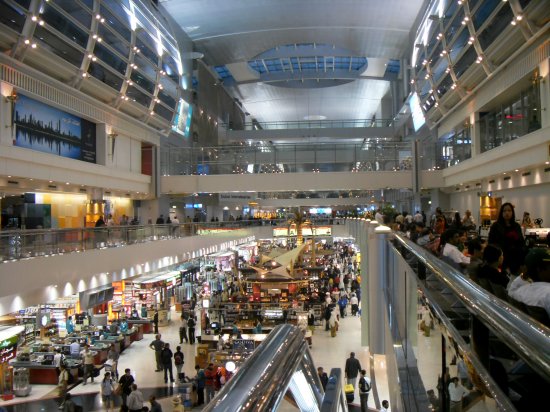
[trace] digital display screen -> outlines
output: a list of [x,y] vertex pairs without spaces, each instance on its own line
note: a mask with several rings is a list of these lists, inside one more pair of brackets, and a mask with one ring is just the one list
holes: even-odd
[[411,110],[413,122],[413,126],[416,133],[425,123],[425,117],[420,105],[420,101],[416,92],[411,94],[409,101]]

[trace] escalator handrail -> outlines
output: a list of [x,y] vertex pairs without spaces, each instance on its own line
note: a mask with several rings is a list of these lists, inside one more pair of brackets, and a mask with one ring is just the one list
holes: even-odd
[[417,245],[401,234],[395,233],[394,236],[397,241],[432,271],[445,286],[452,290],[457,298],[507,345],[513,350],[538,373],[548,381],[550,380],[550,329],[541,324],[506,302],[489,293],[471,281],[457,270],[444,263],[428,251]]
[[296,369],[304,358],[304,353],[308,350],[303,333],[299,328],[285,323],[274,328],[263,342],[241,366],[238,371],[224,386],[214,399],[202,411],[269,411],[276,410],[284,396]]

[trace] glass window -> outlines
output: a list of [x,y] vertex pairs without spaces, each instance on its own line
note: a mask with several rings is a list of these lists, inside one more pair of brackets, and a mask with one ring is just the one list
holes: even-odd
[[477,6],[480,2],[480,0],[470,0],[468,1],[469,5],[470,12],[473,12]]
[[445,77],[437,87],[437,92],[440,97],[442,96],[449,90],[453,83],[453,80],[450,74],[448,74]]
[[440,57],[442,50],[443,52],[443,47],[442,42],[438,42],[437,45],[434,50],[432,55],[430,57],[430,63],[432,66],[433,67],[432,63],[437,61],[441,56]]
[[449,46],[449,52],[450,58],[452,62],[456,62],[460,54],[469,41],[469,33],[468,28],[464,27],[456,38],[454,42]]
[[131,76],[131,80],[135,83],[139,85],[140,87],[146,91],[151,94],[153,94],[155,86],[153,82],[140,73],[136,70],[132,70]]
[[521,6],[523,10],[524,9],[530,4],[531,0],[519,0],[520,6]]
[[93,1],[95,0],[78,0],[91,10],[93,10]]
[[415,66],[415,70],[417,73],[421,71],[424,67],[423,62],[426,58],[425,50],[424,47],[421,47],[419,51],[419,56],[417,59]]
[[456,11],[458,7],[458,2],[453,0],[449,0],[451,1],[448,1],[448,6],[444,13],[443,18],[443,22],[445,28],[449,22]]
[[439,39],[437,39],[439,32],[440,27],[439,23],[435,23],[431,25],[431,29],[432,33],[430,39],[426,48],[427,48],[427,54],[430,55],[432,54],[432,51],[436,45],[439,41]]
[[150,103],[152,98],[139,90],[135,87],[130,85],[127,89],[126,94],[129,98],[138,103],[146,107],[148,107]]
[[43,20],[50,26],[58,31],[85,49],[89,35],[79,28],[77,26],[56,10],[51,5],[47,4],[42,15]]
[[125,75],[126,71],[127,63],[113,53],[100,43],[96,42],[94,51],[94,55],[108,65],[112,67],[121,74]]
[[154,108],[154,112],[163,118],[170,122],[172,121],[173,113],[173,112],[169,110],[162,105],[158,104],[156,104]]
[[[158,55],[153,50],[156,50],[156,44],[151,37],[142,32],[138,36],[136,40],[136,46],[140,49],[140,53],[152,62],[156,67],[158,64]],[[152,49],[148,46],[154,47]]]
[[73,0],[53,0],[53,3],[61,8],[66,12],[73,18],[81,23],[84,27],[89,28],[91,27],[91,16],[90,12],[83,8],[76,2]]
[[[31,0],[15,0],[16,4],[17,3],[27,10],[28,10],[30,6]],[[5,2],[1,2],[3,3]],[[3,5],[5,4],[1,4]]]
[[40,39],[45,46],[49,50],[66,61],[79,68],[84,57],[82,52],[59,37],[51,33],[42,26],[37,26],[35,30],[34,37]]
[[514,16],[512,10],[507,2],[498,12],[494,19],[490,23],[483,31],[478,37],[481,46],[484,50],[491,45],[494,40],[498,37],[505,28],[509,26]]
[[19,33],[22,31],[26,18],[25,14],[21,11],[3,2],[0,2],[0,23],[5,25],[9,27]]
[[170,107],[173,108],[177,107],[176,106],[176,100],[166,92],[164,90],[160,90],[158,94],[158,98],[164,103]]
[[464,18],[464,11],[462,7],[461,7],[458,12],[456,16],[451,22],[448,26],[446,26],[445,34],[447,42],[449,43],[453,40],[452,39],[454,36],[462,26],[462,22]]
[[485,0],[476,11],[472,17],[472,19],[476,32],[480,27],[494,11],[498,5],[503,2],[500,0]]
[[437,83],[445,73],[446,68],[447,69],[448,65],[448,61],[446,56],[440,58],[436,65],[433,67],[432,72],[433,79],[434,83]]
[[163,70],[167,73],[167,76],[171,78],[176,84],[179,84],[179,78],[178,67],[173,57],[169,55],[164,55],[162,59],[162,66]]
[[458,78],[473,64],[477,57],[477,53],[473,47],[469,47],[468,49],[460,59],[454,66],[454,70],[457,77]]
[[114,11],[112,13],[102,4],[100,7],[100,14],[106,19],[104,24],[108,24],[111,28],[122,36],[126,41],[131,42],[131,32],[129,28],[130,23],[129,22],[127,13],[122,9],[117,13],[116,9],[110,8]]
[[145,16],[140,9],[136,8],[134,8],[138,23],[140,26],[145,28],[151,35],[156,35],[157,31],[157,29],[153,23],[146,17]]
[[98,35],[102,38],[104,42],[110,46],[123,56],[127,58],[129,55],[129,44],[125,41],[112,32],[106,25],[100,24],[98,30]]
[[123,84],[123,80],[121,76],[116,74],[112,70],[107,67],[103,66],[102,62],[91,62],[88,71],[89,74],[119,92]]
[[144,58],[141,54],[141,53],[134,55],[134,61],[137,65],[140,71],[146,75],[148,77],[152,79],[156,79],[157,70],[155,65],[154,67],[149,60]]

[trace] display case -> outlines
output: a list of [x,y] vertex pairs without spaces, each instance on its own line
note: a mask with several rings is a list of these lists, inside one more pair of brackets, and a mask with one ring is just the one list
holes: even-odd
[[29,395],[32,388],[30,384],[30,379],[29,370],[25,368],[15,368],[13,371],[13,391],[16,397],[24,397]]

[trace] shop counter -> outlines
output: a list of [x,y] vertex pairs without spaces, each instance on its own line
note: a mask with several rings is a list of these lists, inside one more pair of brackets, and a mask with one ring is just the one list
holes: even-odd
[[[29,370],[29,384],[45,384],[58,385],[58,377],[56,367],[52,365],[43,365],[35,362],[23,361],[14,361],[9,364],[15,368],[25,368]],[[75,379],[75,383],[78,379],[78,366],[75,366],[68,369]]]
[[[255,328],[253,327],[238,327],[240,332],[243,334],[253,334]],[[223,327],[221,330],[222,334],[231,334],[234,328],[230,327]],[[267,334],[271,332],[274,328],[272,327],[262,327],[262,332],[263,334]]]
[[121,349],[123,338],[119,338],[119,336],[114,336],[106,339],[103,339],[102,342],[108,345],[114,344],[114,347],[117,352],[120,353],[122,348]]
[[136,340],[140,340],[143,338],[143,334],[153,333],[153,329],[154,331],[152,320],[151,320],[147,318],[143,318],[141,319],[128,319],[128,323],[129,327],[140,327],[141,338],[140,338]]
[[123,340],[121,343],[121,351],[125,350],[127,348],[131,345],[132,340],[131,339],[131,333],[123,335]]

